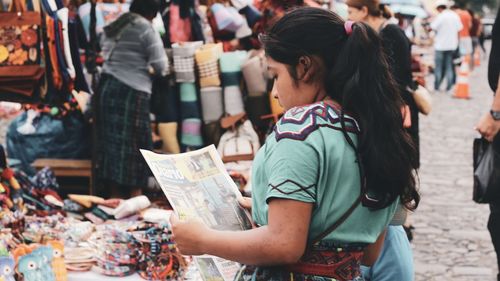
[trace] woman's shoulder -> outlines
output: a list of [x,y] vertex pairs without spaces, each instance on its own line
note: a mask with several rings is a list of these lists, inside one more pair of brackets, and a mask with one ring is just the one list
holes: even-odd
[[[278,122],[275,127],[274,130],[276,141],[279,141],[283,139],[288,139],[304,141],[311,134],[316,131],[321,129],[330,130],[342,130],[341,117],[341,108],[335,103],[328,101],[319,102],[307,105],[295,107],[288,110]],[[357,121],[352,117],[344,113],[345,127],[348,132],[359,133],[359,127]]]

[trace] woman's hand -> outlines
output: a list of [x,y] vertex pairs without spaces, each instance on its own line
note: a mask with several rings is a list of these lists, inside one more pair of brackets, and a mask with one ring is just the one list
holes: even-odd
[[241,197],[238,200],[238,204],[239,202],[240,206],[249,211],[253,210],[252,209],[252,199],[249,197]]
[[205,254],[204,247],[204,242],[203,237],[206,237],[207,233],[212,230],[199,220],[192,220],[185,222],[180,221],[176,214],[172,214],[170,218],[170,223],[172,227],[172,231],[174,236],[174,240],[181,253],[185,255],[201,255]]
[[475,128],[484,138],[491,142],[492,142],[497,133],[499,132],[500,128],[500,121],[495,121],[489,112],[484,115],[483,116],[478,123]]

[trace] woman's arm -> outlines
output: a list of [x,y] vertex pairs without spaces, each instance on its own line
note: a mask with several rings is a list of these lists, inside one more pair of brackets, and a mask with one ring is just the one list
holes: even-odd
[[168,59],[160,37],[159,33],[150,26],[150,30],[149,30],[143,34],[141,39],[144,44],[145,51],[147,55],[148,59],[148,63],[153,70],[153,74],[161,76],[165,75],[168,67]]
[[310,221],[312,212],[313,204],[292,200],[275,198],[269,201],[268,225],[255,229],[243,231],[219,231],[208,228],[202,222],[180,222],[175,216],[171,220],[173,231],[176,243],[183,254],[192,255],[208,254],[250,265],[275,265],[296,263],[302,256],[306,247]]

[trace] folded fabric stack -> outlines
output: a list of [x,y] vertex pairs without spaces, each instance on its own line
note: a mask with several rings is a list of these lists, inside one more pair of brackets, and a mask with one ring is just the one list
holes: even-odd
[[149,207],[152,204],[146,196],[138,196],[127,200],[115,199],[105,199],[95,196],[85,195],[69,194],[64,206],[65,211],[71,216],[81,220],[86,219],[97,225],[102,224],[108,220],[117,219],[115,220],[127,219],[135,215],[138,215],[140,211]]
[[172,45],[173,51],[173,55],[174,67],[176,78],[176,82],[181,83],[195,83],[196,79],[195,72],[195,64],[194,55],[196,50],[203,45],[203,41],[197,41],[195,42],[176,43]]
[[181,116],[182,121],[181,130],[181,145],[184,151],[201,147],[203,143],[201,127],[201,114],[199,106],[198,97],[196,88],[195,61],[194,55],[196,50],[203,45],[203,42],[199,41],[195,42],[188,42],[181,44],[176,43],[172,45],[173,50],[174,66],[176,81],[179,83]]
[[181,135],[181,144],[185,150],[183,151],[199,148],[203,146],[202,130],[201,129],[202,125],[201,116],[200,112],[196,87],[195,83],[181,83],[180,86],[181,113],[182,122]]
[[[169,67],[169,73],[164,77],[156,77],[153,81],[153,91],[157,91],[157,93],[153,93],[151,103],[152,111],[156,116],[156,120],[158,123],[158,133],[162,141],[162,152],[172,154],[180,153],[180,146],[177,137],[178,123],[180,118],[179,107],[179,103],[180,103],[175,80],[175,75],[173,72],[173,67]],[[173,60],[173,49],[167,49],[166,51],[169,63]]]

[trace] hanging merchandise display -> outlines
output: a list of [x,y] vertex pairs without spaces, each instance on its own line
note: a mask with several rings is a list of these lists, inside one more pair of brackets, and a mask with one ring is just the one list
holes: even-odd
[[223,102],[222,87],[206,87],[200,89],[201,105],[202,107],[203,119],[205,123],[209,123],[217,121],[223,116],[224,112],[223,106]]
[[223,52],[223,47],[221,43],[215,44],[206,44],[202,46],[195,51],[195,58],[198,69],[199,79],[199,83],[201,88],[209,87],[213,86],[216,87],[221,85],[219,74],[218,60]]
[[194,56],[196,49],[203,45],[203,41],[197,41],[195,42],[176,43],[172,45],[173,51],[173,56],[174,68],[176,77],[176,81],[179,83],[185,82],[189,83],[193,83],[196,81],[195,72],[195,63]]
[[44,69],[40,64],[40,41],[41,19],[40,13],[36,12],[28,11],[22,0],[13,0],[10,11],[0,13],[2,20],[0,23],[0,99],[8,101],[31,101],[36,99],[43,81]]
[[181,114],[182,118],[181,139],[181,143],[185,149],[182,150],[187,150],[201,147],[204,143],[202,137],[201,125],[202,125],[197,93],[196,86],[194,83],[181,83],[180,86]]
[[224,100],[225,112],[230,115],[235,115],[240,113],[245,112],[243,102],[243,98],[242,93],[240,88],[241,72],[241,66],[242,62],[246,59],[247,53],[244,51],[236,51],[234,52],[228,52],[223,54],[220,59],[220,65],[221,73],[224,89],[223,88],[224,96]]

